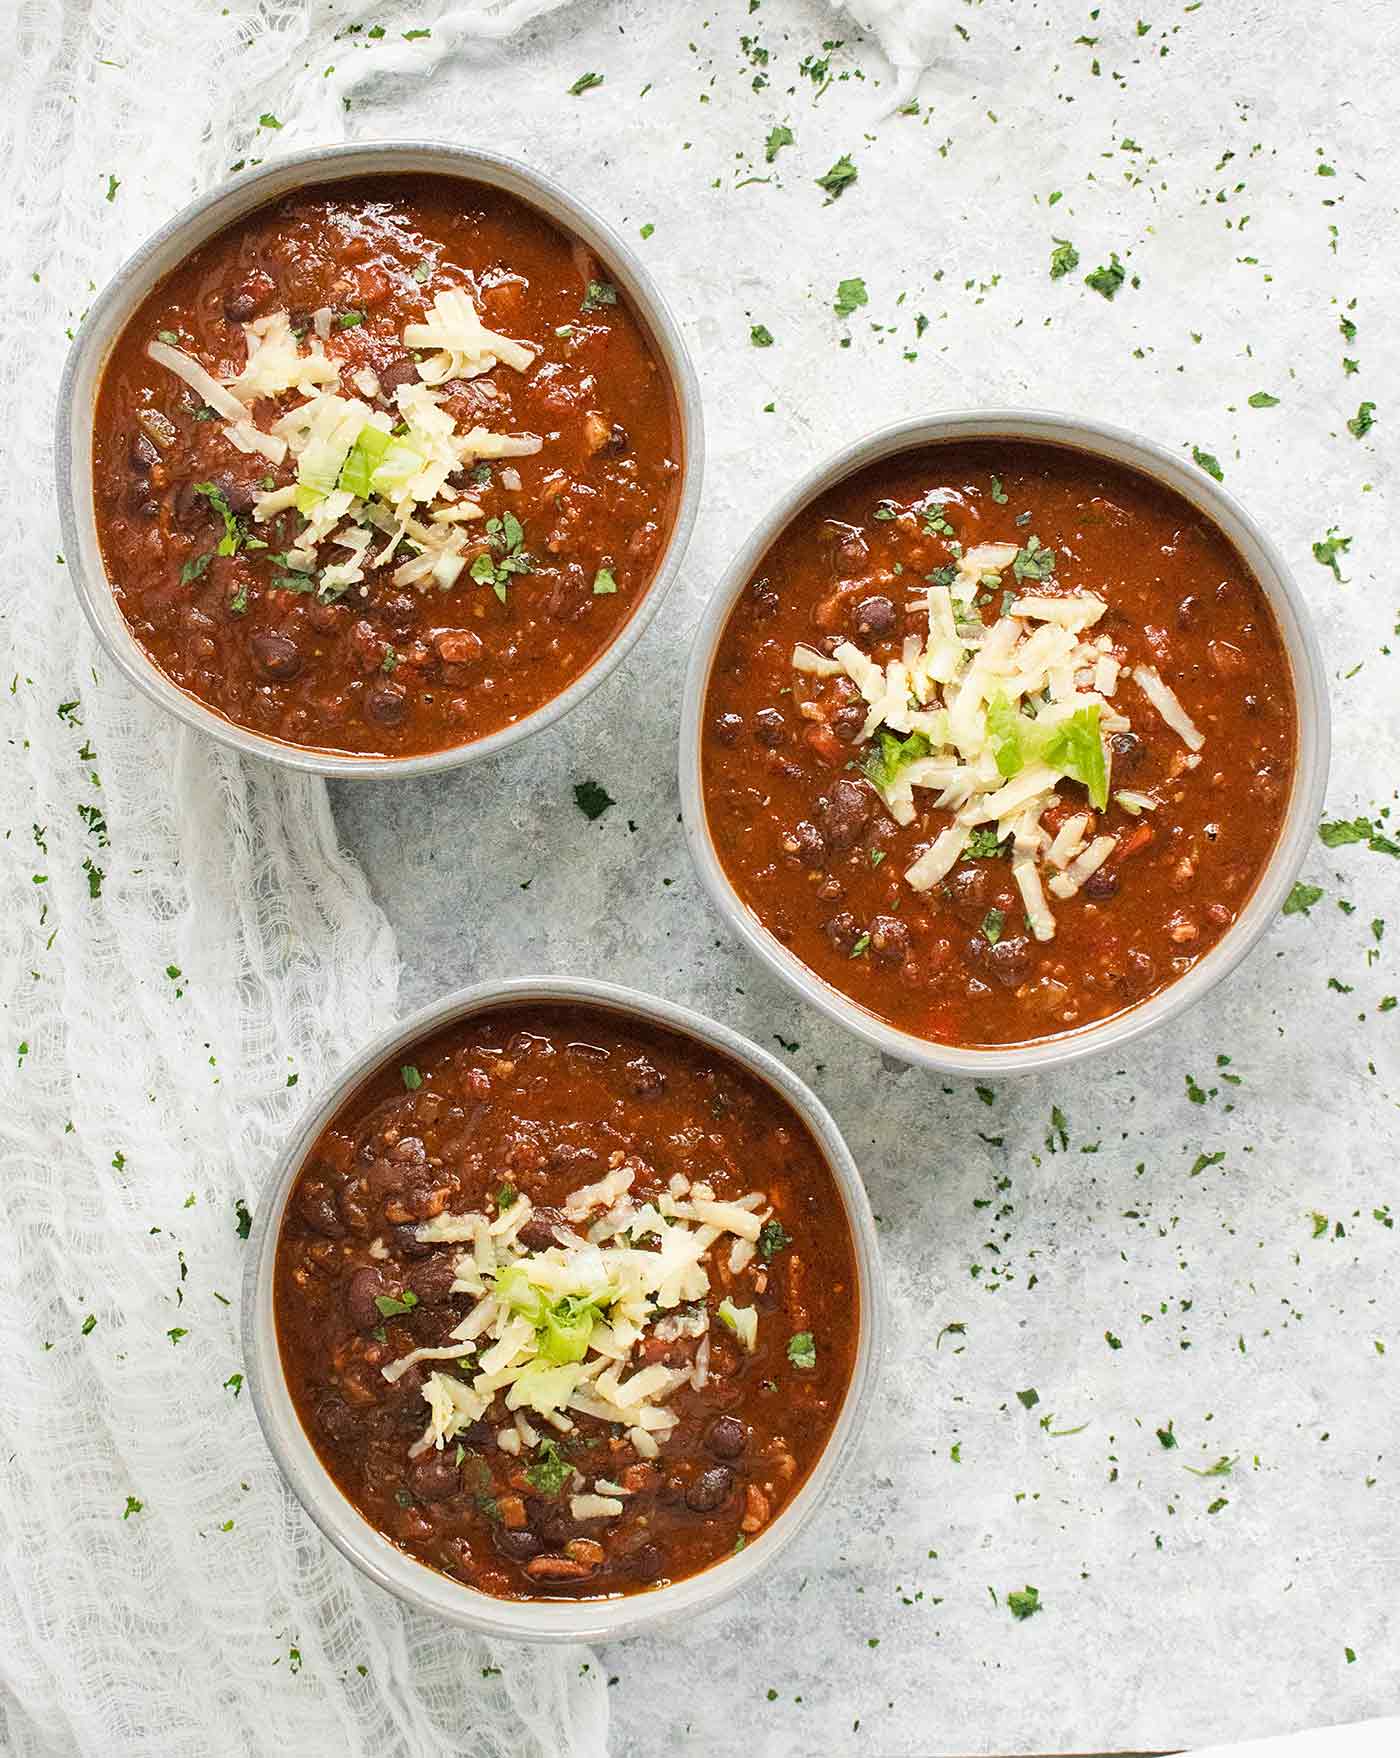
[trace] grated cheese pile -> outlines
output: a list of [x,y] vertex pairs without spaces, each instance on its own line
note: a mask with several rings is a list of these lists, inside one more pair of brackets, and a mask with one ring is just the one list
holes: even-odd
[[[1052,939],[1056,927],[1045,891],[1060,900],[1070,899],[1114,851],[1116,837],[1091,834],[1092,814],[1076,814],[1053,834],[1040,823],[1064,777],[1082,782],[1096,811],[1109,804],[1112,751],[1107,736],[1131,727],[1116,697],[1120,680],[1133,677],[1144,698],[1183,739],[1193,767],[1204,739],[1171,689],[1151,667],[1123,667],[1109,639],[1090,635],[1108,605],[1092,593],[1019,593],[989,626],[972,607],[981,591],[1000,588],[1007,568],[1041,581],[1053,571],[1054,557],[1031,537],[1025,550],[1012,543],[978,544],[935,575],[911,608],[927,609],[928,637],[907,636],[900,656],[882,667],[848,639],[827,655],[799,643],[791,657],[795,671],[818,677],[849,676],[869,706],[861,738],[879,737],[863,768],[896,823],[907,826],[918,816],[915,788],[936,794],[931,804],[953,818],[903,875],[910,887],[925,892],[949,873],[981,827],[995,825],[996,841],[1012,838],[1012,871],[1034,937]],[[1130,814],[1156,808],[1153,796],[1124,790],[1115,799]]]
[[[331,313],[319,311],[305,347],[283,311],[243,324],[248,356],[240,374],[220,382],[191,354],[161,339],[147,345],[148,356],[183,379],[225,422],[222,432],[236,450],[261,453],[276,465],[295,458],[298,480],[258,496],[252,518],[261,524],[294,507],[306,520],[295,545],[280,558],[287,570],[279,584],[333,601],[364,581],[366,572],[402,555],[393,584],[449,589],[466,566],[464,526],[483,517],[482,508],[450,480],[481,461],[532,455],[542,448],[540,436],[497,434],[479,425],[462,432],[433,387],[454,379],[476,378],[503,364],[524,373],[535,360],[535,349],[487,329],[467,294],[454,290],[439,293],[422,321],[404,325],[404,346],[429,351],[417,360],[418,380],[397,387],[390,410],[341,394],[341,367],[324,349]],[[255,405],[294,392],[300,397],[265,428],[254,421]],[[362,367],[352,377],[364,397],[380,397],[377,375]]]
[[[443,1446],[486,1414],[499,1394],[514,1420],[495,1437],[502,1450],[513,1453],[538,1442],[530,1415],[567,1434],[581,1414],[624,1426],[637,1455],[653,1459],[678,1419],[665,1402],[684,1383],[704,1386],[708,1363],[707,1257],[729,1235],[729,1266],[736,1271],[752,1260],[768,1209],[757,1191],[731,1202],[718,1200],[711,1186],[676,1175],[660,1197],[640,1203],[630,1195],[636,1171],[625,1162],[569,1197],[562,1208],[569,1224],[555,1227],[557,1243],[544,1250],[526,1250],[518,1240],[534,1209],[523,1194],[494,1218],[482,1212],[439,1216],[416,1229],[422,1243],[463,1245],[451,1291],[476,1297],[447,1345],[415,1349],[380,1370],[391,1384],[420,1361],[454,1360],[460,1373],[433,1371],[422,1389],[430,1417],[410,1456]],[[650,1336],[667,1342],[682,1336],[702,1336],[693,1365],[677,1369],[658,1362],[628,1371],[634,1347]],[[757,1344],[757,1311],[725,1300],[716,1313],[750,1353]],[[619,1486],[599,1484],[604,1500],[615,1500]],[[644,1249],[634,1243],[653,1234],[660,1249]]]

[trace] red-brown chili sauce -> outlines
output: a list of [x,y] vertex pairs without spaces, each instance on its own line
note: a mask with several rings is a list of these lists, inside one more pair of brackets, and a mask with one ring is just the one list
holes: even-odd
[[[858,1278],[842,1202],[818,1145],[785,1100],[724,1057],[680,1035],[579,1006],[501,1008],[418,1046],[407,1069],[385,1069],[356,1094],[315,1145],[290,1199],[277,1251],[275,1306],[282,1363],[298,1413],[325,1466],[367,1520],[423,1563],[503,1598],[613,1595],[690,1575],[755,1540],[795,1493],[825,1447],[845,1395],[858,1335]],[[620,1167],[633,1174],[631,1201],[656,1200],[676,1176],[710,1185],[719,1201],[760,1191],[771,1214],[748,1265],[732,1272],[728,1235],[706,1257],[709,1294],[679,1310],[685,1334],[666,1341],[646,1329],[622,1372],[660,1362],[683,1373],[708,1349],[704,1386],[685,1383],[666,1398],[680,1420],[648,1459],[621,1425],[571,1411],[565,1433],[526,1410],[538,1443],[507,1452],[519,1431],[503,1400],[440,1448],[420,1446],[429,1411],[422,1388],[433,1369],[471,1379],[471,1362],[424,1360],[390,1385],[382,1370],[414,1348],[446,1344],[476,1298],[450,1292],[464,1247],[420,1242],[424,1222],[477,1210],[498,1218],[526,1196],[534,1206],[520,1245],[540,1251],[589,1225],[562,1215],[568,1196]],[[757,1345],[751,1354],[715,1314],[723,1300],[757,1308]],[[612,1484],[615,1517],[574,1518],[573,1493]]]
[[[294,744],[371,755],[410,756],[481,738],[538,709],[583,673],[615,638],[641,599],[670,535],[678,496],[680,437],[673,387],[643,324],[597,259],[524,202],[462,179],[361,179],[264,208],[202,246],[145,301],[117,343],[99,392],[94,439],[95,500],[103,554],[118,604],[138,641],[173,682],[232,721]],[[222,381],[242,371],[248,353],[243,325],[282,310],[309,341],[315,312],[332,312],[324,349],[341,368],[340,395],[361,396],[353,375],[369,367],[380,383],[371,405],[392,412],[395,387],[415,378],[417,358],[400,339],[440,292],[465,289],[487,325],[538,350],[529,370],[497,369],[438,387],[460,425],[542,437],[537,455],[473,466],[469,491],[490,519],[513,515],[522,530],[500,590],[465,571],[450,589],[394,586],[391,576],[407,549],[331,603],[278,562],[303,523],[294,509],[255,530],[250,518],[258,491],[294,483],[296,465],[237,450],[198,393],[145,352],[153,338],[176,344]],[[200,483],[219,488],[243,533],[267,544],[220,554],[223,517]],[[467,558],[505,562],[510,545],[476,525]],[[293,393],[254,406],[260,429],[301,399]]]
[[[724,868],[745,903],[779,940],[822,977],[889,1023],[929,1039],[966,1046],[1009,1044],[1050,1036],[1123,1012],[1177,979],[1224,935],[1250,893],[1273,847],[1289,793],[1295,754],[1295,712],[1288,659],[1262,591],[1224,535],[1181,498],[1139,474],[1070,449],[1006,441],[931,448],[860,472],[802,511],[774,544],[732,613],[719,646],[706,698],[702,761],[706,818]],[[798,676],[791,665],[795,642],[829,653],[843,640],[853,640],[882,665],[900,653],[906,634],[927,634],[926,610],[906,608],[930,576],[976,543],[1027,544],[1032,534],[1057,557],[1053,576],[1024,585],[1005,572],[1004,586],[1045,594],[1085,589],[1109,603],[1093,634],[1108,636],[1122,664],[1155,667],[1205,736],[1199,762],[1126,676],[1116,691],[1132,729],[1110,736],[1112,787],[1153,793],[1159,808],[1133,816],[1113,800],[1095,814],[1080,783],[1064,779],[1043,822],[1049,831],[1088,811],[1090,832],[1116,838],[1114,853],[1073,899],[1055,905],[1054,939],[1033,940],[1003,843],[990,855],[969,849],[940,883],[921,895],[902,876],[952,816],[926,804],[908,827],[898,827],[861,771],[866,703],[850,679]],[[1001,613],[1003,592],[983,591],[977,611],[988,625]],[[946,531],[929,532],[921,510],[940,501]]]

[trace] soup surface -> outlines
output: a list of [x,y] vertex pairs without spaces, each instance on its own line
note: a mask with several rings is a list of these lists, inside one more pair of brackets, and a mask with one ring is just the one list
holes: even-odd
[[970,1046],[1006,1045],[1050,1037],[1122,1013],[1180,977],[1227,932],[1255,884],[1277,839],[1293,776],[1297,725],[1288,659],[1264,593],[1222,533],[1178,496],[1139,474],[1065,447],[979,440],[907,453],[850,477],[803,510],[779,537],[728,617],[708,683],[702,738],[703,793],[709,830],[728,879],[763,926],[821,977],[890,1024],[933,1041]]
[[232,721],[288,743],[364,755],[403,756],[460,745],[506,727],[556,697],[603,653],[637,608],[671,535],[680,485],[680,426],[670,379],[643,324],[592,253],[522,201],[465,179],[361,179],[288,198],[255,213],[201,247],[146,300],[119,340],[103,377],[93,434],[96,510],[107,575],[133,635],[174,683]]
[[367,1520],[422,1562],[488,1593],[511,1598],[608,1596],[687,1576],[758,1540],[800,1486],[826,1445],[849,1383],[858,1336],[858,1277],[844,1207],[822,1152],[788,1104],[748,1072],[689,1038],[600,1009],[545,1005],[503,1008],[446,1031],[364,1085],[314,1146],[289,1201],[278,1246],[274,1299],[282,1363],[298,1413],[325,1466]]

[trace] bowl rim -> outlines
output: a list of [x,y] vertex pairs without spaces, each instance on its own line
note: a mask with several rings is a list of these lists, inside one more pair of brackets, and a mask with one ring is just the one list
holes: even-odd
[[[1240,502],[1216,480],[1158,443],[1134,431],[1081,415],[1033,408],[995,407],[922,415],[883,426],[824,459],[778,497],[737,551],[706,606],[694,635],[684,684],[678,761],[682,812],[687,846],[704,888],[730,931],[765,965],[806,1001],[873,1047],[906,1063],[944,1073],[971,1075],[1039,1073],[1122,1047],[1181,1013],[1237,967],[1275,918],[1306,857],[1322,807],[1330,756],[1330,707],[1322,655],[1305,600],[1278,548]],[[1222,531],[1254,574],[1274,613],[1292,671],[1296,705],[1297,743],[1292,791],[1276,843],[1245,907],[1218,943],[1186,974],[1144,1002],[1100,1024],[1024,1044],[983,1048],[948,1045],[917,1036],[886,1022],[837,990],[782,946],[739,897],[719,862],[706,818],[701,781],[701,722],[714,655],[730,612],[762,558],[787,524],[825,490],[871,464],[928,445],[986,438],[1041,442],[1132,468],[1182,496]]]
[[[677,1003],[619,984],[553,976],[527,976],[479,983],[448,994],[379,1034],[358,1052],[298,1122],[259,1198],[241,1285],[241,1326],[245,1375],[268,1448],[296,1498],[326,1538],[373,1581],[411,1606],[482,1634],[549,1643],[614,1639],[705,1611],[767,1571],[815,1513],[849,1459],[869,1411],[884,1347],[886,1294],[874,1219],[854,1158],[827,1109],[802,1080],[765,1050],[721,1023]],[[758,1541],[676,1583],[612,1599],[592,1601],[514,1601],[494,1598],[438,1573],[394,1545],[353,1506],[322,1465],[298,1418],[282,1371],[273,1307],[275,1253],[287,1200],[314,1139],[368,1075],[433,1033],[495,1007],[539,1002],[591,1005],[675,1031],[733,1059],[791,1104],[819,1144],[841,1197],[857,1262],[860,1335],[850,1380],[827,1444],[798,1491]]]
[[[704,475],[705,443],[700,384],[681,327],[651,273],[611,224],[553,179],[510,155],[428,139],[392,138],[291,151],[221,183],[190,202],[145,239],[121,264],[89,307],[65,361],[55,413],[55,478],[61,530],[74,590],[97,640],[127,680],[179,720],[232,748],[304,772],[354,780],[428,774],[491,757],[564,717],[622,663],[642,636],[680,572],[696,520]],[[634,305],[672,382],[682,444],[680,492],[668,543],[631,615],[605,649],[567,688],[519,720],[475,741],[406,757],[373,757],[293,744],[231,721],[173,682],[136,641],[116,601],[98,542],[92,490],[92,438],[96,400],[112,349],[142,301],[160,280],[215,234],[279,197],[339,179],[416,174],[454,176],[490,185],[537,208],[550,222],[595,250]]]

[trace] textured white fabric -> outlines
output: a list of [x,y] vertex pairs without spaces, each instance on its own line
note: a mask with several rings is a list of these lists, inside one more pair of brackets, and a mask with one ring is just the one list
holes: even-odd
[[293,0],[266,0],[235,17],[211,0],[165,8],[136,0],[14,0],[6,7],[0,151],[11,195],[0,362],[5,460],[2,732],[0,1120],[0,1751],[26,1755],[271,1753],[593,1755],[604,1749],[607,1697],[585,1650],[500,1649],[413,1616],[364,1581],[323,1542],[282,1486],[238,1382],[239,1199],[251,1206],[287,1126],[348,1053],[393,1015],[398,974],[394,939],[356,869],[339,853],[322,783],[239,762],[151,709],[107,666],[79,617],[58,551],[50,431],[62,356],[87,299],[147,231],[244,155],[270,88],[283,106],[301,42],[333,15]]

